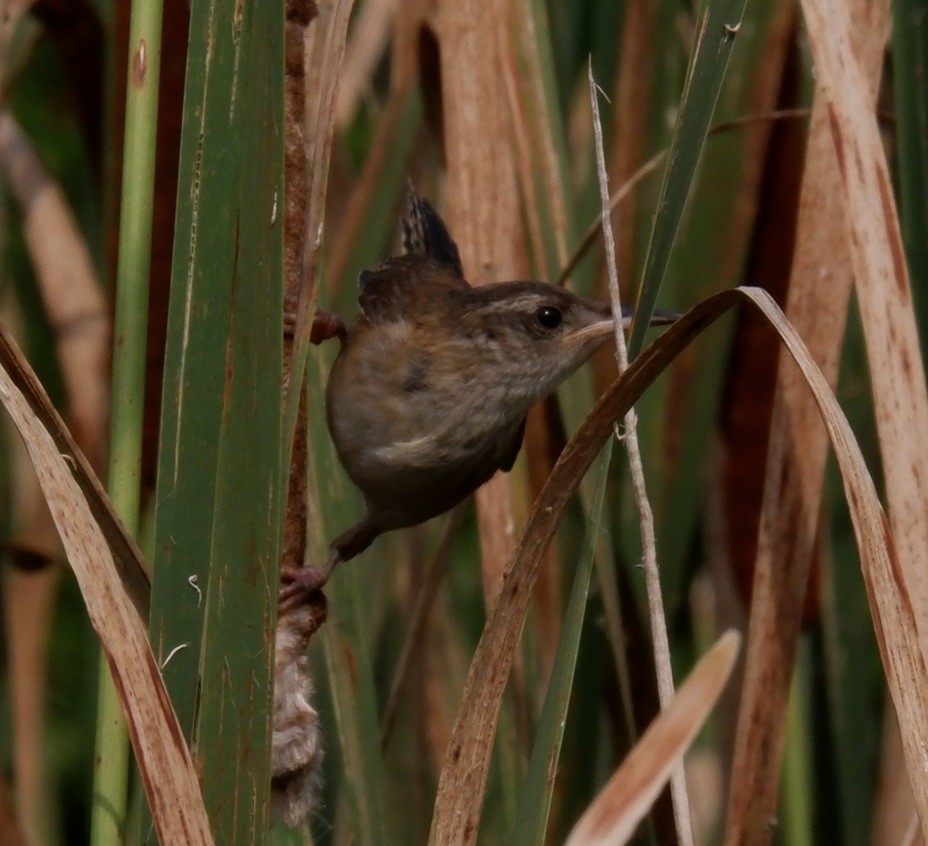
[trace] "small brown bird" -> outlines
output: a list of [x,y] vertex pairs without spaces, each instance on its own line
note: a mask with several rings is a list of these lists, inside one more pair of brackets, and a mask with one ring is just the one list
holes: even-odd
[[[405,253],[359,275],[360,316],[350,332],[332,315],[322,315],[313,325],[313,342],[338,335],[343,347],[332,368],[326,391],[328,426],[342,465],[367,500],[365,517],[335,540],[325,570],[287,574],[292,582],[281,598],[323,585],[336,565],[361,553],[384,531],[415,525],[447,511],[489,479],[497,470],[510,471],[520,448],[529,407],[551,392],[613,335],[612,309],[549,284],[527,281],[471,287],[464,278],[458,250],[439,214],[412,190],[403,227]],[[670,323],[675,317],[662,312],[651,323]]]

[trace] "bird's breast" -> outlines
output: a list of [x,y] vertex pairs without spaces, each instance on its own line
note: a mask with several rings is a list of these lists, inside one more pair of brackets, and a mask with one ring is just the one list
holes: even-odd
[[327,393],[329,427],[340,457],[350,476],[368,497],[399,487],[423,489],[445,485],[471,484],[475,477],[487,478],[497,468],[524,414],[524,408],[512,408],[505,391],[452,349],[425,344],[411,325],[401,323],[373,327],[350,341],[332,368]]

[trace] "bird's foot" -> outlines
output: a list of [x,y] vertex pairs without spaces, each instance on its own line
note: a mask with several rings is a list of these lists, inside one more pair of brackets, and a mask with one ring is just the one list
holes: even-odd
[[327,583],[334,569],[343,558],[337,549],[333,549],[324,567],[320,569],[309,566],[291,566],[285,563],[281,568],[280,574],[281,584],[278,596],[279,614],[282,615],[317,600],[323,588]]
[[296,568],[282,568],[280,573],[281,585],[278,596],[279,615],[282,616],[297,609],[310,601],[314,594],[319,594],[328,580],[328,572],[312,567],[307,566]]
[[[320,310],[316,310],[310,332],[310,342],[316,345],[320,344],[336,336],[343,344],[347,337],[347,329],[341,318],[331,312]],[[299,295],[287,294],[284,300],[284,311],[283,322],[285,335],[292,338],[295,334],[299,308]]]

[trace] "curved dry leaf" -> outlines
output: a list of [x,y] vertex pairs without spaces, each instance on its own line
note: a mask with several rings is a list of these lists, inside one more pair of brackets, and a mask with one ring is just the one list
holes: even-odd
[[[928,395],[906,261],[890,176],[876,118],[870,86],[851,45],[862,27],[850,21],[848,6],[813,0],[802,1],[818,81],[824,98],[847,211],[848,242],[866,344],[889,513],[899,552],[896,576],[913,610],[924,656],[928,654],[928,517],[924,508],[912,506],[928,500]],[[928,787],[925,777],[925,740],[912,732],[910,717],[896,702],[906,761],[923,836],[928,837]],[[885,35],[885,23],[876,30]]]
[[[743,683],[728,805],[726,843],[754,842],[754,837],[769,835],[768,821],[775,812],[782,760],[786,710],[805,594],[816,543],[828,440],[820,415],[800,373],[784,359],[780,363],[766,462],[765,495],[761,513]],[[831,386],[836,385],[853,276],[840,177],[828,118],[827,103],[819,89],[813,102],[803,173],[786,312]],[[867,69],[872,104],[880,78],[889,18],[888,0],[872,2],[851,2],[861,62]]]
[[659,794],[670,775],[677,767],[717,701],[729,677],[742,639],[736,631],[730,630],[724,634],[698,663],[673,698],[653,722],[572,830],[565,846],[619,846],[626,843]]
[[[911,594],[926,653],[928,646],[928,511],[911,504],[928,502],[928,395],[905,255],[889,171],[867,80],[852,48],[852,27],[846,5],[816,0],[802,0],[818,81],[822,91],[846,201],[849,244],[869,363],[889,512],[901,555],[900,575]],[[924,782],[921,764],[916,771]]]
[[[472,843],[476,837],[499,708],[522,629],[538,563],[580,481],[612,431],[614,422],[622,417],[653,380],[707,327],[737,304],[746,301],[756,308],[778,333],[808,382],[823,418],[840,468],[854,528],[875,628],[891,694],[902,721],[908,761],[918,752],[920,739],[928,736],[928,706],[921,692],[928,689],[928,675],[918,641],[912,607],[901,576],[891,532],[856,440],[829,387],[800,339],[770,296],[760,289],[740,288],[720,293],[695,306],[636,359],[626,372],[604,393],[569,442],[533,508],[503,584],[500,596],[486,625],[469,672],[451,742],[440,778],[429,843]],[[928,785],[920,785],[923,802]]]
[[[63,452],[6,366],[0,366],[0,396],[25,442],[83,596],[90,620],[99,637],[121,702],[159,840],[163,843],[209,844],[213,842],[192,759],[166,691],[141,618],[123,584],[107,540],[78,480],[80,466],[70,454]],[[8,339],[3,338],[6,346],[16,350]]]

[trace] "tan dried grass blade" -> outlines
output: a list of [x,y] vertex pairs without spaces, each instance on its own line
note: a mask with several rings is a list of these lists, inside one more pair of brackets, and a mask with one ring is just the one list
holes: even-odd
[[[348,25],[355,0],[334,0],[314,22],[305,28],[304,52],[307,132],[309,141],[308,168],[309,172],[305,227],[302,248],[301,271],[303,289],[299,301],[294,344],[297,358],[301,360],[308,342],[312,311],[315,307],[317,274],[320,256],[331,151],[335,127],[335,111],[346,45]],[[302,382],[302,364],[298,363],[294,383]]]
[[122,582],[109,543],[77,478],[79,468],[72,454],[64,453],[17,383],[24,375],[35,380],[25,364],[15,376],[7,369],[11,354],[17,358],[20,354],[8,339],[3,338],[4,353],[0,370],[0,396],[26,444],[85,601],[90,621],[98,634],[122,703],[134,749],[160,843],[209,844],[213,842],[193,763],[165,689],[140,616]]
[[347,47],[335,109],[335,123],[339,130],[343,130],[353,118],[363,97],[373,86],[373,79],[389,40],[398,0],[369,0],[361,6]]
[[[917,749],[918,739],[928,736],[928,708],[922,692],[928,689],[928,674],[917,637],[913,610],[901,576],[892,534],[854,436],[826,382],[802,342],[768,294],[760,289],[740,288],[714,295],[692,309],[634,361],[627,371],[602,396],[568,444],[534,506],[471,665],[452,739],[440,778],[430,843],[472,843],[476,836],[499,707],[517,647],[540,558],[576,488],[613,429],[614,422],[622,417],[645,389],[692,340],[729,309],[746,300],[762,314],[779,335],[808,382],[826,426],[841,472],[854,528],[879,647],[894,703],[905,719],[904,738],[908,753]],[[921,802],[928,785],[920,784]]]
[[[452,201],[449,218],[468,280],[475,285],[498,280],[523,278],[527,271],[524,233],[509,125],[509,105],[505,91],[500,39],[486,34],[506,29],[506,4],[496,1],[487,4],[476,0],[447,0],[440,4],[436,21],[442,66],[443,107],[449,194]],[[476,493],[485,595],[488,608],[493,605],[514,546],[510,483],[506,476],[498,473]]]
[[94,467],[101,467],[109,418],[109,393],[108,370],[110,323],[106,303],[95,273],[90,253],[60,187],[49,177],[31,144],[12,116],[4,112],[0,117],[0,155],[23,216],[24,233],[50,323],[56,335],[59,356],[67,390],[71,428]]
[[818,78],[827,106],[829,126],[839,165],[848,215],[850,248],[867,347],[889,509],[900,552],[901,576],[911,595],[924,650],[928,641],[928,510],[911,505],[928,501],[928,396],[898,218],[882,142],[866,79],[851,47],[851,24],[846,6],[818,0],[802,1]]
[[[924,508],[912,506],[928,500],[928,398],[901,235],[885,156],[862,69],[851,49],[852,26],[845,5],[805,0],[803,6],[818,79],[827,103],[829,126],[839,166],[848,215],[850,249],[865,336],[890,517],[899,546],[898,578],[910,596],[923,654],[928,654],[928,516]],[[924,771],[924,735],[913,732],[913,716],[896,701],[905,758],[923,834],[928,830],[928,791]]]
[[143,619],[147,619],[150,599],[150,576],[145,562],[132,537],[128,534],[114,510],[99,480],[53,406],[22,353],[0,326],[0,362],[13,382],[26,399],[31,412],[42,424],[55,444],[57,451],[69,464],[74,480],[81,490],[96,524],[100,527],[113,554],[118,572],[125,590]]
[[[9,113],[0,113],[0,158],[23,217],[23,232],[50,325],[57,343],[58,357],[66,386],[69,424],[75,438],[95,469],[101,467],[105,453],[109,414],[109,315],[87,246],[60,186],[49,176],[27,136]],[[11,572],[5,581],[6,619],[10,652],[12,716],[17,802],[24,829],[36,840],[46,815],[44,804],[48,793],[41,743],[44,715],[47,645],[60,573],[56,567],[36,573]],[[24,449],[16,452],[14,483],[16,516],[13,545],[26,552],[53,558],[58,550],[58,536]]]
[[0,841],[8,846],[25,846],[26,842],[25,836],[15,812],[14,805],[6,776],[0,776]]
[[[817,530],[828,441],[817,406],[807,391],[804,378],[788,361],[781,361],[767,459],[765,500],[762,513],[748,638],[745,677],[732,772],[726,843],[756,842],[755,837],[769,837],[768,819],[775,813],[786,709],[796,643]],[[836,385],[852,277],[841,181],[829,124],[826,99],[818,91],[812,108],[786,314],[804,340],[830,387]],[[856,3],[859,55],[867,70],[871,104],[878,86],[888,26],[888,2]]]
[[[924,697],[928,676],[920,643],[915,614],[889,523],[878,501],[873,483],[852,433],[824,379],[808,353],[782,315],[763,308],[765,314],[780,334],[811,388],[827,429],[841,472],[855,533],[876,636],[891,696],[897,710],[902,716],[903,743],[910,774],[920,771],[928,720],[928,703]],[[916,803],[923,821],[928,819],[928,785],[922,776],[912,780]],[[755,294],[755,304],[762,305]]]
[[732,630],[725,633],[700,661],[672,699],[651,725],[573,829],[566,842],[566,846],[619,846],[626,843],[659,794],[673,770],[677,768],[696,735],[705,723],[730,675],[741,641],[740,635]]

